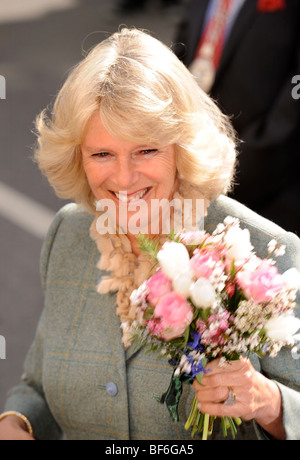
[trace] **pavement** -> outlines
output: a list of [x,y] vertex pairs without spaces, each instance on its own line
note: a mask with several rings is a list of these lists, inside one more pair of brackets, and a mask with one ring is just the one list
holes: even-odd
[[8,389],[19,382],[23,369],[24,358],[33,339],[37,323],[43,308],[43,300],[39,272],[39,261],[43,238],[54,215],[65,202],[58,199],[32,160],[35,139],[33,122],[38,113],[53,100],[71,68],[83,57],[83,53],[111,33],[115,32],[121,24],[149,30],[167,45],[171,45],[181,12],[181,8],[164,10],[158,0],[149,1],[145,11],[133,14],[116,14],[117,0],[0,0],[0,78],[0,105],[0,413],[2,410]]

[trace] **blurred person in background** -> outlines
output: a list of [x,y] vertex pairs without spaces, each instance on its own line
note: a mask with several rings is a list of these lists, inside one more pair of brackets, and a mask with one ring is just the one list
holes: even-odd
[[[121,0],[118,5],[117,8],[118,12],[123,13],[129,13],[141,11],[145,9],[147,2],[147,0]],[[160,0],[160,2],[163,8],[170,8],[179,6],[181,2],[181,0]]]
[[300,148],[299,128],[300,124],[300,102],[293,97],[293,77],[300,74],[300,50],[299,41],[300,19],[300,2],[296,0],[189,0],[183,18],[179,25],[175,39],[174,51],[195,76],[199,84],[219,105],[223,111],[229,115],[240,140],[236,185],[232,196],[236,199],[287,229],[300,234],[300,188],[296,165]]

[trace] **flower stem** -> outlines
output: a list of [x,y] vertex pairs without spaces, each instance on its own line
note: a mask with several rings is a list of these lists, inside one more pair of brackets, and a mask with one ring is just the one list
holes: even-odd
[[192,403],[192,408],[187,421],[185,425],[185,429],[188,430],[192,424],[194,419],[195,419],[196,414],[197,410],[197,404],[198,402],[196,397],[194,397]]
[[203,432],[202,436],[202,440],[207,440],[208,435],[208,431],[210,416],[209,414],[204,414]]
[[211,416],[209,422],[210,422],[209,427],[208,435],[211,435],[213,431],[214,422],[216,417],[215,416]]
[[200,431],[202,429],[203,419],[203,414],[199,411],[198,410],[197,414],[193,428],[191,434],[191,435],[193,439],[198,430]]
[[243,423],[242,422],[241,418],[238,417],[233,419],[236,425],[239,426]]
[[[197,433],[202,433],[202,440],[207,440],[209,435],[213,433],[214,422],[217,417],[206,414],[202,412],[198,409],[198,401],[195,395],[191,404],[191,410],[187,421],[185,425],[185,429],[188,430],[192,427],[191,436],[193,439]],[[226,438],[228,434],[229,429],[234,440],[236,436],[237,432],[237,426],[241,425],[242,421],[240,418],[234,418],[226,416],[227,417],[221,417],[221,423],[223,435]]]
[[224,437],[227,437],[227,432],[226,419],[225,417],[221,417],[221,421],[223,434]]
[[228,417],[230,425],[230,428],[233,439],[235,439],[235,437],[237,433],[237,429],[235,425],[234,420],[230,417]]

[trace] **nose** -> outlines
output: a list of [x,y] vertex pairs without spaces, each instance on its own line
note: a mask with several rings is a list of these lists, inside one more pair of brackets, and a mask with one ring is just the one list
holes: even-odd
[[139,174],[134,163],[131,158],[120,158],[117,162],[114,180],[119,190],[130,190],[134,184],[138,181]]

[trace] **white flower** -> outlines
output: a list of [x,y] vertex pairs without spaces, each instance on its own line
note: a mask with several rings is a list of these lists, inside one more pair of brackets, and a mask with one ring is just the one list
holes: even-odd
[[226,233],[224,240],[229,249],[229,256],[237,260],[243,259],[249,257],[253,248],[250,241],[250,233],[248,229],[241,229],[239,226],[235,225],[230,228]]
[[191,371],[191,364],[186,355],[182,355],[180,362],[174,373],[175,376],[178,376],[183,373],[189,374]]
[[181,294],[185,296],[185,297],[189,297],[190,293],[190,289],[193,283],[192,275],[189,271],[185,273],[181,273],[177,274],[173,280],[173,287],[176,292]]
[[299,271],[295,268],[291,268],[289,269],[283,273],[282,277],[285,283],[289,289],[293,289],[297,290],[300,289],[300,275]]
[[158,253],[157,258],[162,269],[166,276],[167,276],[173,280],[177,276],[180,274],[185,273],[190,271],[190,261],[189,254],[185,246],[181,243],[177,243],[172,241],[173,242],[166,242]]
[[205,278],[200,278],[191,286],[190,291],[191,298],[195,306],[199,308],[208,308],[212,306],[216,298],[216,294],[215,290],[209,280]]
[[142,304],[146,302],[146,297],[149,293],[149,289],[147,285],[147,282],[145,281],[136,289],[131,293],[130,297],[130,301],[132,304],[137,306]]
[[283,340],[281,341],[291,340],[300,327],[300,319],[297,318],[290,314],[283,314],[277,317],[272,318],[266,322],[265,327],[268,337],[272,340]]

